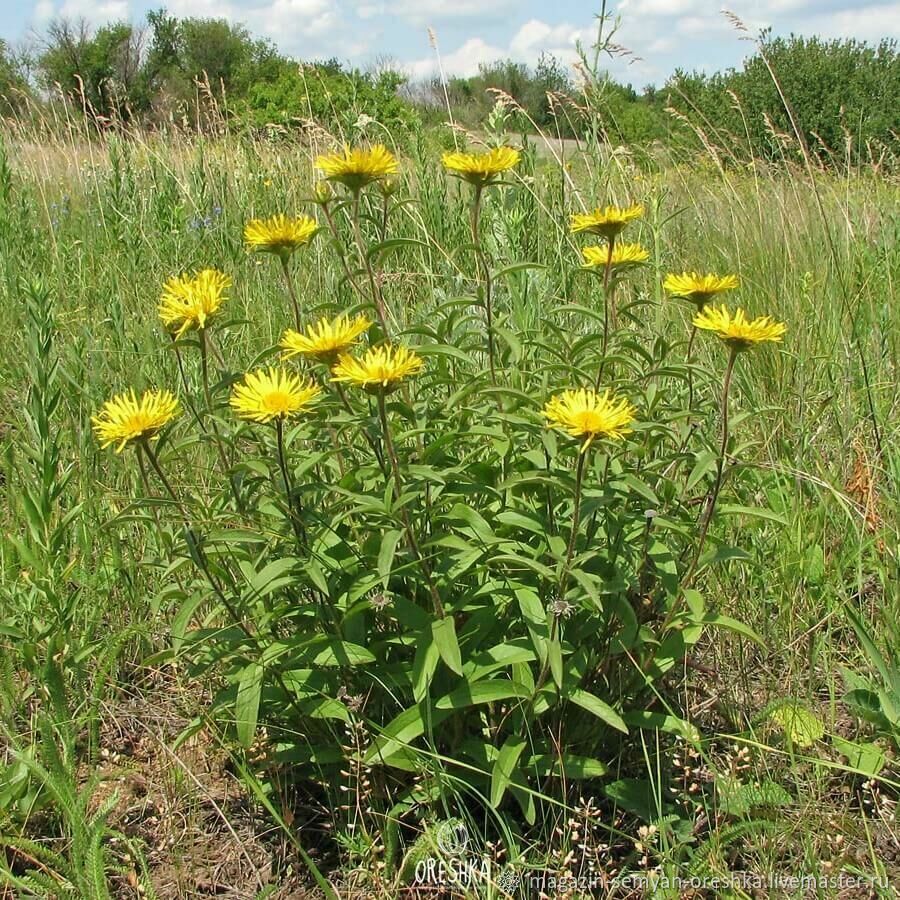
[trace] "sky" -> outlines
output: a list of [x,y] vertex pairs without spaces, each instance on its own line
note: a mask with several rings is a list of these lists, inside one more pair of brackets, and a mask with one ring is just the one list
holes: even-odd
[[[118,20],[141,21],[147,10],[165,5],[170,13],[180,16],[219,17],[244,24],[253,34],[270,39],[286,54],[305,59],[335,58],[362,67],[389,58],[414,77],[427,77],[437,72],[437,56],[429,41],[428,28],[433,29],[445,73],[465,76],[477,72],[479,64],[503,57],[534,65],[543,51],[553,53],[567,64],[574,62],[576,40],[589,47],[595,40],[600,0],[318,0],[44,0],[0,0],[0,37],[14,44],[33,36],[55,18],[85,19],[95,25]],[[677,68],[706,71],[736,66],[752,51],[752,44],[723,13],[723,0],[609,0],[609,11],[619,24],[613,40],[629,52],[606,61],[606,68],[619,80],[635,85],[660,84]],[[820,35],[827,38],[850,37],[876,42],[882,38],[900,38],[900,0],[725,0],[726,7],[744,22],[751,35],[770,25],[776,34]]]

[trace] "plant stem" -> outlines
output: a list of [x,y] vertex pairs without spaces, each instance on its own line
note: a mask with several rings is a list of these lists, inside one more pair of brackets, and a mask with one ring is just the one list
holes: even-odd
[[201,377],[207,411],[219,461],[225,476],[229,481],[234,499],[239,510],[243,510],[243,504],[234,480],[230,474],[230,467],[221,436],[215,421],[212,395],[209,382],[208,365],[208,353],[209,347],[206,329],[200,329],[199,336],[201,363]]
[[729,437],[729,424],[728,399],[734,366],[739,350],[738,345],[732,345],[723,381],[721,406],[722,438],[714,483],[703,514],[697,546],[692,563],[685,577],[683,584],[687,586],[694,574],[703,550],[721,487],[723,478],[724,465]]
[[290,521],[298,543],[302,545],[307,544],[305,529],[302,523],[299,506],[295,500],[292,482],[286,460],[284,444],[284,420],[280,417],[275,420],[277,454],[279,466],[281,472]]
[[282,270],[293,309],[296,329],[299,331],[302,326],[301,316],[299,303],[290,269],[287,255],[283,254],[279,254]]
[[487,333],[489,362],[492,384],[496,384],[495,352],[494,345],[492,298],[492,281],[481,238],[481,229],[480,225],[483,190],[483,185],[476,185],[472,207],[471,220],[471,228],[473,244],[476,256],[476,260],[483,286]]
[[687,347],[687,355],[686,360],[688,367],[688,386],[689,390],[688,407],[689,413],[693,407],[693,373],[691,367],[693,346],[697,331],[697,326],[692,324],[692,327]]
[[322,203],[322,209],[331,234],[335,241],[338,251],[339,258],[345,275],[348,281],[362,301],[366,300],[365,292],[361,288],[349,266],[347,259],[340,241],[340,238],[335,221],[328,203]]
[[144,438],[139,443],[139,449],[143,452],[171,498],[178,508],[186,522],[190,521],[186,508],[177,494],[166,476],[152,447],[148,439]]
[[185,392],[185,401],[188,408],[201,430],[205,432],[206,428],[191,398],[191,393],[185,370],[182,356],[174,335],[170,335],[171,338],[181,382]]
[[[575,473],[575,486],[572,521],[566,556],[560,580],[558,592],[558,599],[561,603],[564,599],[579,527],[584,472],[588,449],[579,450]],[[535,695],[543,686],[546,681],[550,666],[549,652],[535,686]],[[555,614],[551,623],[550,642],[554,642],[558,630],[559,614]]]
[[[149,441],[145,439],[139,443],[138,448],[147,458],[169,494],[180,510],[186,534],[195,552],[193,557],[206,578],[215,595],[235,624],[245,635],[262,657],[263,648],[257,634],[252,631],[244,622],[237,609],[229,600],[210,567],[204,551],[200,543],[193,539],[189,515],[174,490],[161,467],[157,457],[150,446]],[[302,720],[306,715],[293,694],[289,689],[282,675],[278,670],[271,669],[275,679],[287,697],[292,707]],[[146,475],[142,467],[142,474]]]
[[373,299],[384,336],[389,339],[389,334],[383,297],[362,236],[360,217],[361,213],[360,202],[362,192],[358,189],[353,192],[352,207],[352,222],[355,239],[360,258],[367,274]]
[[[411,551],[417,560],[427,583],[432,602],[435,615],[439,618],[444,618],[446,614],[430,569],[419,547],[407,510],[403,507],[400,512],[408,544]],[[381,422],[385,446],[390,462],[394,480],[394,490],[395,498],[399,498],[401,490],[402,480],[398,461],[387,416],[384,391],[378,391],[378,409]]]
[[601,348],[601,362],[599,367],[595,386],[598,391],[601,385],[606,361],[610,330],[614,328],[617,318],[614,302],[615,282],[611,282],[612,260],[615,242],[615,235],[608,239],[608,250],[603,279],[604,307],[604,327]]

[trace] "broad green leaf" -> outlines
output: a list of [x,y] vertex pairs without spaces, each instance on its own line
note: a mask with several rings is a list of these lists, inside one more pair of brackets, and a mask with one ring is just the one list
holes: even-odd
[[454,672],[459,675],[463,674],[461,655],[456,633],[455,622],[452,615],[447,615],[443,618],[436,620],[432,623],[432,632],[435,644],[442,660]]
[[525,739],[518,735],[511,735],[502,746],[493,766],[491,778],[490,803],[495,808],[499,805],[511,781],[519,759],[526,745]]
[[831,740],[835,749],[848,759],[848,766],[870,777],[880,774],[886,762],[886,754],[878,745],[870,742],[860,743],[847,740],[835,735]]
[[244,748],[248,748],[252,745],[255,735],[257,725],[264,671],[262,667],[256,663],[249,663],[242,671],[238,680],[238,688],[235,703],[235,715],[237,735],[239,742]]
[[810,747],[824,736],[824,726],[820,718],[811,711],[800,704],[792,701],[785,701],[780,703],[768,712],[767,718],[776,723],[781,729],[790,742],[802,748]]
[[723,628],[733,631],[752,640],[765,649],[766,646],[762,639],[752,628],[736,619],[723,615],[711,614],[707,614],[700,620],[700,624]]
[[622,718],[611,706],[594,695],[582,689],[576,689],[569,694],[567,699],[591,713],[613,728],[627,734],[629,730]]
[[383,535],[377,561],[377,565],[378,573],[385,585],[390,574],[397,545],[402,537],[403,532],[399,529],[393,529],[388,531]]
[[493,680],[483,680],[471,685],[463,685],[438,700],[435,705],[439,709],[463,709],[475,705],[514,698],[527,698],[531,693],[523,686],[507,680]]

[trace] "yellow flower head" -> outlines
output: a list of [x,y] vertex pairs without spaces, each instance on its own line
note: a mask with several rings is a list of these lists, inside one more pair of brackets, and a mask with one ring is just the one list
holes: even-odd
[[756,344],[764,342],[780,342],[787,329],[784,323],[775,322],[771,317],[767,316],[749,320],[743,309],[738,308],[732,316],[724,304],[717,309],[714,304],[705,308],[694,318],[693,323],[697,328],[714,332],[722,340],[735,350],[745,350]]
[[572,233],[587,232],[599,235],[609,240],[613,239],[632,221],[641,217],[644,211],[644,207],[638,203],[628,207],[622,208],[612,205],[584,214],[572,214],[570,226]]
[[262,424],[277,420],[287,419],[306,411],[321,393],[321,389],[310,381],[281,368],[272,367],[247,373],[242,382],[235,385],[229,402],[236,415],[242,418]]
[[421,357],[406,347],[386,344],[371,348],[360,358],[355,358],[345,354],[341,356],[333,369],[333,381],[347,382],[373,393],[388,392],[396,388],[403,379],[417,374],[423,370],[424,362]]
[[139,401],[132,389],[105,402],[100,412],[92,417],[93,429],[103,449],[117,442],[116,452],[120,453],[129,442],[146,441],[153,437],[178,414],[179,408],[178,402],[172,393],[166,390],[160,391],[151,390],[144,392],[140,400]]
[[494,181],[500,174],[515,167],[520,159],[519,151],[509,147],[498,147],[483,153],[476,154],[455,152],[443,154],[442,161],[445,168],[453,174],[474,185],[482,187]]
[[614,243],[611,258],[609,257],[609,246],[592,246],[583,248],[582,252],[585,260],[582,267],[588,269],[605,269],[608,261],[613,270],[623,270],[646,262],[650,255],[648,250],[636,243]]
[[170,278],[164,285],[159,306],[159,315],[164,325],[179,338],[192,328],[202,329],[206,327],[207,320],[218,311],[224,299],[225,291],[233,284],[230,277],[215,269],[204,269],[193,275],[183,275]]
[[685,299],[693,303],[698,307],[698,311],[702,311],[704,307],[713,297],[722,292],[735,289],[740,285],[737,276],[732,274],[720,276],[711,273],[704,275],[694,272],[683,272],[679,274],[671,273],[666,276],[663,286],[665,290],[674,297]]
[[343,153],[339,153],[319,156],[315,166],[322,171],[326,179],[340,182],[353,191],[357,191],[369,184],[385,177],[398,174],[399,168],[397,161],[384,145],[379,144],[368,148],[344,148]]
[[304,215],[290,217],[283,214],[278,214],[266,219],[252,219],[245,225],[244,238],[247,247],[252,251],[269,252],[284,256],[288,256],[300,247],[308,244],[319,228],[314,218]]
[[583,441],[581,452],[585,451],[596,438],[620,439],[631,430],[629,426],[634,419],[636,410],[626,399],[616,400],[607,389],[602,395],[591,389],[573,389],[554,396],[545,406],[543,414],[548,421],[548,426],[565,432],[572,437]]
[[289,329],[285,331],[280,345],[286,359],[298,355],[307,356],[330,365],[334,362],[338,355],[345,353],[372,324],[365,316],[360,315],[351,320],[347,315],[341,315],[331,321],[323,318],[316,324],[307,326],[305,333]]

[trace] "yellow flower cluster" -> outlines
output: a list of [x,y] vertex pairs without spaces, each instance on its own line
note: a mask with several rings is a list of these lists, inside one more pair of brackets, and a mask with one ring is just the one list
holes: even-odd
[[[425,369],[424,359],[411,348],[386,342],[368,348],[359,356],[350,353],[373,323],[365,315],[343,315],[285,331],[279,344],[284,358],[303,357],[329,366],[333,383],[352,385],[373,394],[386,394]],[[712,332],[737,352],[761,343],[781,341],[787,327],[767,316],[750,319],[741,307],[732,314],[727,308],[708,305],[711,298],[739,287],[736,274],[668,273],[662,285],[669,295],[691,301],[697,308],[694,327]],[[261,424],[282,421],[308,411],[322,394],[321,386],[278,365],[249,372],[234,386],[229,402],[237,417]],[[542,411],[548,425],[582,441],[582,453],[598,438],[620,439],[630,432],[636,410],[626,399],[583,388],[567,390],[550,398]],[[148,390],[140,398],[132,391],[113,396],[91,420],[101,446],[115,445],[118,453],[131,443],[145,444],[178,415],[179,403],[170,391]],[[210,268],[173,277],[165,281],[158,310],[165,327],[178,339],[192,329],[202,331],[221,308],[232,278],[217,269]],[[619,243],[615,240],[625,227],[644,214],[642,204],[621,207],[610,205],[571,215],[571,232],[599,235],[607,244],[582,248],[583,268],[618,272],[647,262],[651,253],[638,243]],[[343,152],[320,156],[316,164],[327,181],[337,181],[355,193],[375,181],[384,181],[400,171],[396,158],[381,144],[365,148],[344,148]],[[285,259],[298,248],[309,243],[319,228],[312,217],[279,215],[247,221],[243,236],[249,251],[271,252]],[[520,152],[510,147],[499,147],[480,153],[446,153],[441,160],[447,171],[481,189],[520,163]],[[319,190],[316,201],[327,205],[332,195]]]
[[582,441],[581,452],[585,452],[596,438],[620,439],[631,430],[630,425],[635,418],[636,410],[627,400],[614,398],[607,389],[602,395],[591,389],[573,389],[554,396],[545,406],[543,412],[549,426],[563,431],[572,437]]
[[266,219],[252,219],[245,226],[244,239],[248,248],[253,251],[274,253],[280,256],[288,256],[301,246],[308,244],[319,228],[314,219],[305,215],[290,217],[283,214],[278,214]]
[[608,266],[615,270],[621,270],[644,263],[648,260],[650,255],[647,249],[636,243],[617,243],[606,246],[591,246],[582,248],[582,253],[585,260],[582,267],[586,269],[601,269]]
[[245,374],[243,382],[235,385],[229,403],[237,416],[261,424],[293,417],[306,410],[321,395],[321,389],[308,380],[277,367],[270,367]]
[[455,152],[445,153],[442,158],[443,165],[450,173],[478,187],[482,187],[495,181],[498,176],[516,166],[520,160],[520,154],[518,150],[508,147],[499,147],[480,154]]
[[769,315],[750,320],[742,308],[738,308],[732,315],[723,304],[719,309],[713,306],[707,307],[694,318],[693,323],[699,329],[711,331],[732,348],[738,350],[745,350],[756,344],[767,342],[780,342],[787,329],[786,324],[775,322]]
[[117,443],[116,452],[121,452],[128,444],[142,442],[154,438],[163,427],[175,418],[179,410],[178,402],[172,393],[166,390],[148,390],[138,399],[133,389],[105,402],[99,413],[92,418],[93,427],[102,449]]
[[631,222],[641,217],[644,212],[644,207],[638,203],[623,208],[613,205],[609,205],[604,208],[598,208],[586,214],[572,214],[570,224],[571,232],[576,233],[585,232],[598,235],[609,240],[614,240],[623,229]]
[[319,156],[315,165],[327,180],[339,182],[352,191],[357,191],[376,181],[398,174],[399,166],[394,156],[383,145],[379,144],[368,148],[344,148],[343,152]]
[[347,352],[357,341],[357,339],[371,327],[372,322],[361,314],[352,319],[343,314],[332,321],[323,318],[316,324],[308,325],[304,333],[289,329],[284,332],[281,343],[284,357],[305,356],[330,365],[342,354]]
[[663,285],[664,289],[674,297],[685,299],[695,304],[699,312],[716,295],[725,291],[736,289],[740,285],[737,276],[732,274],[720,276],[711,273],[704,275],[693,272],[684,272],[679,274],[671,273],[666,276]]
[[203,330],[206,326],[207,320],[217,313],[225,297],[225,292],[232,284],[231,278],[218,270],[207,268],[193,275],[183,275],[170,278],[164,285],[159,307],[159,315],[164,325],[179,338],[192,329]]

